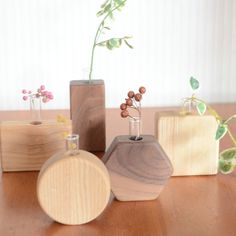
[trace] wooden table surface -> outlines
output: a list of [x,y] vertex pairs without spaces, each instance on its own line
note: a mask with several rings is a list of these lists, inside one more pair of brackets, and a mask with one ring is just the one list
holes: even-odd
[[[49,236],[59,235],[63,236],[67,235],[110,236],[124,236],[128,235],[141,236],[156,236],[160,235],[167,236],[171,235],[176,236],[215,236],[219,235],[230,236],[236,236],[236,171],[229,175],[224,175],[220,174],[213,176],[177,177],[172,177],[157,200],[152,201],[140,202],[120,202],[116,200],[111,196],[109,204],[105,210],[98,218],[91,222],[80,226],[67,226],[59,224],[50,219],[41,209],[38,203],[36,195],[36,184],[38,172],[24,172],[0,173],[0,236],[22,235],[26,236],[30,235],[34,236],[51,235]],[[227,115],[236,111],[236,105],[231,105],[228,107],[221,107]],[[6,112],[0,113],[0,121],[7,117]],[[227,139],[222,144],[221,148],[229,145]],[[150,109],[149,114],[154,114],[153,109]],[[236,126],[233,124],[233,131],[236,132]],[[100,158],[103,153],[96,153]],[[111,137],[113,131],[109,130]]]
[[157,235],[190,236],[217,235],[232,236],[236,236],[236,172],[230,175],[224,176],[220,174],[213,176],[183,177],[172,177],[158,199],[153,201],[139,202],[120,202],[111,197],[110,203],[104,212],[98,218],[91,222],[80,226],[67,226],[56,223],[47,216],[44,213],[39,206],[36,195],[36,183],[38,172],[21,172],[17,173],[4,173],[0,180],[0,236],[14,235],[51,236],[56,235],[65,236],[69,235],[104,236],[142,235],[153,236]]

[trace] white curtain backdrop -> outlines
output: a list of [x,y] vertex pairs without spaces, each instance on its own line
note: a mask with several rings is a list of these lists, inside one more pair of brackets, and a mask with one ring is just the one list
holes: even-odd
[[[98,47],[95,53],[94,77],[105,81],[106,87],[106,107],[118,107],[125,97],[128,90],[137,90],[140,85],[146,86],[147,90],[143,100],[143,106],[159,106],[180,105],[181,98],[191,95],[191,90],[189,84],[189,77],[193,76],[200,80],[201,86],[198,95],[209,102],[236,102],[236,0],[127,0],[126,7],[115,15],[115,21],[109,23],[112,30],[107,34],[102,36],[104,39],[113,36],[133,36],[130,42],[134,47],[133,51],[126,46],[112,51]],[[103,0],[0,0],[0,110],[27,109],[29,104],[21,100],[21,92],[23,88],[34,90],[43,83],[47,89],[53,92],[55,97],[54,101],[44,105],[45,109],[69,108],[69,80],[86,79],[90,61],[92,44],[96,29],[101,20],[95,16]]]

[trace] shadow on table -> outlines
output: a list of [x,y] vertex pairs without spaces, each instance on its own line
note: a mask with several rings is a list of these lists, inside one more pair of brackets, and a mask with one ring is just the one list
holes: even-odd
[[93,236],[130,235],[140,235],[140,232],[146,232],[150,235],[165,235],[165,225],[161,218],[162,212],[162,208],[158,200],[151,201],[135,202],[120,202],[116,200],[112,197],[111,201],[103,213],[96,219],[86,224],[77,226],[70,226],[64,225],[54,222],[44,231],[44,235],[52,236],[56,235],[59,236],[79,234],[84,235]]

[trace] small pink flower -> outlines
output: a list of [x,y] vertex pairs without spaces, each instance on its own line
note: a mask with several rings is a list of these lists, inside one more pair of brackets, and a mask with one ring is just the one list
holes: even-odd
[[48,98],[51,100],[55,97],[51,94],[47,96],[49,97]]
[[41,85],[37,90],[37,91],[32,93],[31,90],[22,89],[22,93],[27,95],[22,97],[24,101],[25,101],[32,97],[32,98],[37,97],[35,98],[40,98],[41,101],[45,103],[46,103],[53,99],[54,97],[52,93],[53,92],[50,92],[46,90],[45,89],[45,85]]
[[45,103],[49,101],[47,97],[43,97],[42,100],[43,103]]
[[48,91],[44,91],[43,94],[44,96],[48,96],[49,91],[48,93]]
[[45,86],[43,85],[41,85],[40,88],[41,92],[43,90],[45,90]]
[[48,98],[53,95],[52,94],[52,93],[48,91],[47,91],[46,95]]
[[28,96],[23,96],[23,100],[26,101],[28,98]]

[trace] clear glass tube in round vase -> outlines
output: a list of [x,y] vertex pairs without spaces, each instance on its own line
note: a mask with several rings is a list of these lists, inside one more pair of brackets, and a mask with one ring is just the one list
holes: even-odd
[[31,124],[36,125],[40,124],[42,123],[41,116],[41,97],[38,97],[34,95],[30,96],[30,104],[31,120]]
[[67,136],[66,139],[66,153],[69,155],[77,155],[79,152],[79,135],[77,134],[71,134]]
[[142,125],[141,118],[139,117],[130,117],[129,120],[129,135],[131,136],[130,139],[136,141],[140,140],[142,139],[141,135],[142,129]]

